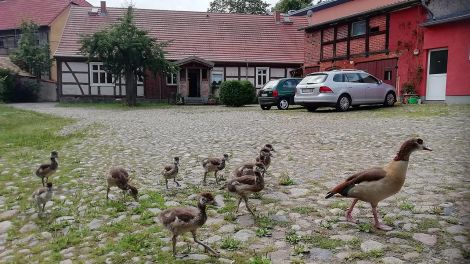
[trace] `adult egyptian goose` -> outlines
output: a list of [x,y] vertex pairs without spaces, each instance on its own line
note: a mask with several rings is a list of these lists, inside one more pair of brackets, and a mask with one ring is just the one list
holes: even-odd
[[372,168],[355,174],[348,178],[342,183],[338,185],[328,192],[325,198],[329,198],[337,194],[354,199],[350,207],[346,213],[347,220],[351,222],[355,222],[351,214],[356,203],[359,200],[367,202],[371,204],[374,220],[374,224],[376,228],[387,231],[392,230],[390,226],[380,223],[377,213],[377,207],[379,202],[399,192],[403,185],[405,180],[410,156],[412,152],[419,150],[426,150],[431,151],[431,149],[425,146],[421,138],[407,140],[403,143],[399,151],[393,160],[383,167]]
[[178,236],[187,232],[191,232],[195,242],[201,245],[215,256],[219,256],[219,254],[207,245],[197,239],[196,234],[197,229],[204,225],[208,217],[206,211],[206,205],[217,205],[215,201],[214,196],[210,193],[200,193],[197,207],[192,207],[172,208],[164,210],[160,215],[161,222],[172,234],[173,257],[176,257],[176,241]]
[[205,171],[204,176],[203,183],[206,184],[206,177],[209,172],[214,172],[215,179],[217,184],[219,180],[217,176],[218,171],[224,170],[227,160],[228,162],[229,158],[228,154],[224,154],[222,158],[207,158],[202,160],[202,165]]
[[117,187],[122,190],[124,191],[124,195],[127,191],[137,202],[138,200],[138,192],[137,188],[129,184],[130,178],[128,173],[124,168],[118,167],[113,167],[115,168],[111,168],[109,173],[106,178],[107,182],[107,192],[106,197],[108,201],[109,197],[109,192],[111,187]]
[[179,187],[180,185],[176,180],[177,174],[178,176],[179,164],[179,157],[174,157],[174,163],[169,165],[166,165],[163,170],[162,173],[163,177],[165,178],[166,188],[167,190],[168,188],[168,179],[173,179],[177,186]]
[[51,182],[47,182],[47,187],[42,187],[37,190],[33,193],[32,197],[38,208],[39,214],[41,216],[44,212],[46,203],[51,200],[53,195],[52,184]]
[[51,162],[46,164],[41,164],[37,170],[36,171],[36,176],[40,177],[42,181],[42,185],[45,186],[45,182],[44,180],[45,178],[47,183],[48,182],[48,178],[56,172],[58,168],[58,161],[57,163],[58,156],[58,152],[56,151],[52,151],[51,154],[50,158]]
[[248,196],[252,193],[259,192],[264,189],[264,176],[265,168],[263,163],[259,162],[255,165],[254,176],[250,175],[246,175],[241,177],[235,178],[227,182],[222,189],[226,188],[229,192],[236,193],[239,197],[236,213],[238,213],[239,207],[242,200],[244,200],[247,210],[254,216],[253,212],[249,206],[248,201]]

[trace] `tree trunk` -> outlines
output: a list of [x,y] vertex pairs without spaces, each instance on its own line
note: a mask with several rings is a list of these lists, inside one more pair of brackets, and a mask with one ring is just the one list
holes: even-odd
[[128,106],[136,106],[136,102],[137,84],[136,79],[134,73],[131,71],[126,71],[125,73],[126,87],[126,101]]

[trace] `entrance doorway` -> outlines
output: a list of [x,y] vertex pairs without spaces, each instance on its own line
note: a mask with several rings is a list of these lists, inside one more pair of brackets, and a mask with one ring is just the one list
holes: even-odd
[[446,92],[447,65],[448,55],[448,49],[440,49],[438,50],[430,50],[428,58],[428,69],[426,86],[426,100],[445,100]]
[[200,97],[200,69],[189,69],[188,72],[189,93],[189,97]]

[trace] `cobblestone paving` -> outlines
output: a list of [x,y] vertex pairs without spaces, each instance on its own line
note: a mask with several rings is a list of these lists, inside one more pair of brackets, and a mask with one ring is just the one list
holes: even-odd
[[[203,171],[199,161],[208,156],[220,156],[227,152],[231,157],[223,177],[228,178],[236,165],[253,159],[263,144],[272,143],[277,151],[266,177],[267,186],[260,195],[250,200],[260,218],[255,221],[242,205],[241,215],[235,216],[233,210],[213,209],[209,211],[209,220],[199,232],[200,239],[209,243],[221,253],[221,258],[210,258],[188,238],[179,240],[178,249],[190,253],[187,259],[199,262],[224,263],[243,262],[255,254],[263,254],[276,263],[461,263],[468,261],[470,248],[469,235],[470,212],[469,199],[470,116],[467,108],[450,108],[448,113],[426,116],[384,114],[382,109],[357,110],[345,113],[326,111],[311,113],[300,110],[278,111],[262,111],[256,106],[234,109],[219,106],[207,107],[177,107],[127,111],[56,107],[52,104],[18,104],[14,107],[74,118],[79,121],[59,132],[65,134],[91,126],[91,135],[80,143],[59,151],[62,163],[69,161],[75,167],[70,175],[65,175],[59,171],[54,179],[62,179],[64,184],[47,207],[49,211],[62,207],[70,207],[52,222],[64,223],[56,233],[44,231],[33,208],[26,210],[5,201],[7,197],[0,198],[0,262],[31,258],[36,254],[42,254],[40,260],[59,259],[66,263],[99,263],[100,259],[94,248],[105,248],[101,252],[105,261],[113,264],[116,255],[128,256],[124,263],[159,263],[158,258],[113,250],[106,251],[105,245],[107,241],[118,241],[127,234],[107,228],[111,224],[122,221],[143,230],[159,224],[156,217],[150,218],[157,223],[140,221],[142,214],[155,215],[164,207],[152,206],[150,191],[164,196],[164,206],[195,204],[194,193],[201,191],[212,191],[227,208],[235,203],[235,197],[227,195],[216,186],[213,177],[209,177],[209,185],[202,186]],[[402,142],[413,136],[420,136],[435,151],[414,153],[411,157],[406,182],[401,192],[379,204],[380,216],[395,229],[389,232],[378,231],[373,228],[370,206],[361,202],[354,212],[360,223],[356,225],[345,222],[344,212],[351,201],[339,198],[324,200],[325,193],[337,183],[358,170],[385,164],[393,158]],[[104,175],[111,165],[121,165],[130,169],[141,196],[141,203],[151,204],[139,211],[134,209],[140,205],[125,199],[125,208],[117,212],[109,208],[99,212],[93,211],[94,204],[103,204],[105,195]],[[60,250],[55,257],[54,249],[38,252],[29,249],[61,231],[67,233],[68,223],[87,230],[80,243]],[[175,155],[181,157],[180,188],[169,182],[170,190],[166,192],[160,174],[163,164],[169,163]],[[170,251],[171,242],[166,231],[158,229],[155,239],[162,240],[162,251]],[[121,193],[114,190],[111,198],[120,201]],[[293,181],[294,185],[280,185],[288,177]],[[80,200],[73,198],[79,193],[88,198]],[[230,245],[230,239],[239,240],[241,244]],[[15,170],[7,165],[2,174]],[[42,160],[30,162],[32,168]],[[12,195],[23,195],[16,192],[12,185]],[[21,219],[21,226],[14,220]],[[14,239],[7,237],[14,232]],[[188,251],[185,245],[193,245]]]

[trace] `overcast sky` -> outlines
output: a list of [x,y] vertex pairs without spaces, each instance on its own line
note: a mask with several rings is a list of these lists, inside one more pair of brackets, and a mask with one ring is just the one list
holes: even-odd
[[[107,6],[116,7],[127,7],[129,2],[133,2],[136,8],[154,9],[171,10],[201,11],[207,11],[209,4],[212,0],[131,0],[107,0]],[[100,6],[100,0],[87,0],[95,6]],[[278,0],[264,0],[273,6]]]

